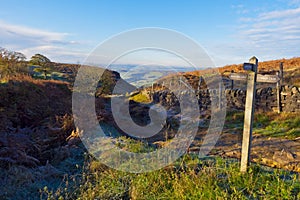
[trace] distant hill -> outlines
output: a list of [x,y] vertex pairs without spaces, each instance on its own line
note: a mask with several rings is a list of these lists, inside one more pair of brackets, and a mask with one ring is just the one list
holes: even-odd
[[124,64],[118,64],[114,65],[110,65],[109,70],[111,70],[119,72],[121,77],[126,81],[131,84],[137,87],[146,86],[150,86],[152,83],[161,78],[169,75],[170,74],[178,73],[183,72],[195,70],[196,69],[192,67],[182,66],[171,66],[149,65],[144,65]]
[[[281,59],[268,61],[260,62],[259,61],[258,72],[262,72],[268,71],[270,72],[279,70],[280,63],[283,63],[284,67],[284,69],[289,71],[300,67],[300,57],[295,57],[297,58],[285,59]],[[231,65],[225,65],[227,66],[217,68],[218,71],[222,74],[233,71],[236,72],[243,72],[243,64],[235,64]],[[207,69],[203,70],[187,72],[184,74],[199,75],[203,75],[208,72],[209,72],[216,69]]]
[[[274,74],[279,70],[280,64],[281,63],[283,63],[284,75],[284,84],[294,85],[296,86],[300,86],[300,57],[294,57],[296,58],[286,59],[282,58],[284,59],[273,60],[269,61],[259,62],[258,71],[260,73],[264,72],[265,73]],[[230,71],[239,72],[245,72],[243,69],[243,64],[236,64],[232,65],[228,65],[223,67],[206,69],[205,70],[193,71],[182,73],[178,73],[185,76],[201,76],[209,74],[213,72],[218,72],[225,77],[229,77],[227,76],[232,72]]]

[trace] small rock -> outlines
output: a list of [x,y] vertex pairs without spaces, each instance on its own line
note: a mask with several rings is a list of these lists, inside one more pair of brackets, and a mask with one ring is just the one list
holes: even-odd
[[273,156],[273,160],[278,163],[282,165],[285,165],[293,161],[294,159],[293,153],[292,155],[290,152],[284,151],[276,151]]

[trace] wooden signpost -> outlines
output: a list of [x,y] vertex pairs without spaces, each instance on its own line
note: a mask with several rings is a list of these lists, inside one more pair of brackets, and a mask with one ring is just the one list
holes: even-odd
[[230,79],[233,80],[246,81],[247,79],[247,74],[241,73],[234,73],[232,72],[229,76]]
[[239,73],[231,73],[230,79],[235,80],[240,80],[247,81],[247,91],[246,96],[245,113],[244,120],[243,135],[242,148],[241,161],[241,165],[240,172],[246,172],[249,164],[252,138],[252,128],[254,113],[255,104],[256,86],[256,82],[273,83],[277,83],[277,100],[278,112],[282,111],[281,110],[280,95],[280,82],[282,79],[283,72],[283,68],[281,64],[280,71],[275,75],[265,75],[257,74],[258,63],[258,59],[256,57],[252,57],[249,61],[249,63],[244,63],[244,70],[246,70],[249,72],[247,74]]
[[256,89],[257,70],[258,64],[258,60],[256,57],[252,57],[249,61],[249,63],[245,63],[244,66],[252,65],[252,69],[246,68],[249,71],[247,75],[247,91],[245,109],[244,123],[243,134],[242,148],[241,163],[241,169],[240,167],[241,172],[246,172],[249,162],[250,158],[250,154],[252,137],[252,126],[254,114],[254,108]]

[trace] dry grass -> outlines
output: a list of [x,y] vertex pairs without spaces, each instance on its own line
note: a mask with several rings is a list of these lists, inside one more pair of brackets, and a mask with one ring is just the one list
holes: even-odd
[[4,79],[6,83],[10,82],[31,83],[40,86],[45,86],[47,84],[51,84],[68,85],[68,83],[67,82],[63,82],[58,80],[48,80],[38,79],[32,78],[32,77],[25,74],[16,74],[18,75],[4,77],[3,79]]
[[[55,120],[55,116],[61,116],[71,113],[71,91],[68,83],[54,80],[37,80],[25,75],[18,75],[7,78],[7,82],[3,84],[0,84],[0,91],[1,95],[0,102],[0,118],[4,120],[0,126],[1,130],[5,130],[11,126],[18,127],[25,127],[45,125],[45,119],[50,120]],[[7,125],[4,121],[9,121],[12,123]]]

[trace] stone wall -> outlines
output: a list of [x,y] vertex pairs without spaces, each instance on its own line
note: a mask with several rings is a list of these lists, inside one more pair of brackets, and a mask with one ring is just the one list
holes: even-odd
[[292,112],[300,112],[300,92],[299,88],[294,86],[290,87],[288,86],[286,86],[282,88],[281,97],[281,101],[283,109],[283,111]]
[[[278,108],[277,103],[277,92],[276,88],[267,87],[263,88],[257,89],[256,94],[256,101],[255,105],[257,110],[264,111],[277,111]],[[281,106],[283,112],[300,112],[300,91],[298,87],[292,86],[281,86]],[[227,102],[227,109],[236,110],[243,110],[245,105],[246,95],[246,91],[242,89],[226,89],[225,91]],[[160,103],[164,106],[171,107],[175,106],[179,106],[178,98],[180,98],[180,95],[186,95],[190,91],[182,91],[178,97],[166,90],[161,91],[157,91],[152,94],[152,98],[155,103]],[[200,110],[206,110],[210,109],[211,103],[218,103],[219,94],[219,90],[200,90],[196,93],[198,100]],[[224,102],[221,102],[220,106],[224,106]],[[210,98],[216,98],[215,101]],[[213,93],[215,95],[209,95]]]

